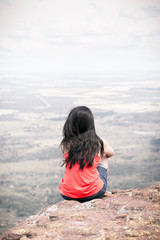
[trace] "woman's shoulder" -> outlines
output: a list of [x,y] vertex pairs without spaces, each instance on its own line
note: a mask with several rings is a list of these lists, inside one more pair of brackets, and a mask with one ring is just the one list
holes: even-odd
[[61,150],[64,155],[68,153],[70,151],[68,149],[63,146],[61,146]]
[[64,155],[64,162],[67,158],[68,160],[69,154],[67,151]]

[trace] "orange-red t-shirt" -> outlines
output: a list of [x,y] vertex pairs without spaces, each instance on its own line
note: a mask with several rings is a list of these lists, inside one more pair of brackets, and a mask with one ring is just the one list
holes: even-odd
[[[97,169],[98,164],[100,160],[100,156],[95,155],[92,167],[87,167],[85,166],[83,170],[79,169],[80,165],[76,163],[71,169],[69,169],[69,165],[66,167],[63,179],[62,180],[59,189],[60,193],[66,196],[73,198],[82,198],[91,196],[99,192],[102,188],[104,184],[102,180],[99,176],[99,173]],[[64,154],[65,160],[68,156],[68,153]]]

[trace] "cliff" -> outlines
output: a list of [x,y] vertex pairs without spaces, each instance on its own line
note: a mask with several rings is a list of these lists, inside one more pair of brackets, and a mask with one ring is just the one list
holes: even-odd
[[36,215],[32,216],[17,226],[4,233],[0,238],[2,240],[23,240],[32,239],[36,240],[55,239],[71,240],[72,239],[104,240],[123,239],[160,239],[160,227],[159,225],[160,221],[159,214],[160,186],[152,186],[144,189],[124,190],[116,190],[111,193],[106,193],[103,198],[94,200],[84,203],[80,203],[76,201],[63,201],[44,209]]

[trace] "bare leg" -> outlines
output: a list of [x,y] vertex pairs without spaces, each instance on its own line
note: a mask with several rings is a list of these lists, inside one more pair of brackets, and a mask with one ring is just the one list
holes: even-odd
[[109,163],[108,158],[104,156],[103,159],[100,159],[99,163],[104,165],[104,166],[107,170],[109,173]]

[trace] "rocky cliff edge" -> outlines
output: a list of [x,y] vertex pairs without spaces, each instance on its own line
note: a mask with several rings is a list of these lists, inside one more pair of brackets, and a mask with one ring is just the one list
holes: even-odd
[[30,217],[26,220],[3,234],[0,238],[2,240],[25,240],[30,239],[39,240],[52,239],[73,240],[77,239],[94,240],[135,239],[160,239],[160,211],[159,207],[160,199],[160,185],[158,186],[153,186],[142,189],[116,190],[111,193],[106,193],[103,198],[94,200],[84,203],[80,203],[76,201],[62,201],[57,204],[48,207],[44,209],[36,215]]

